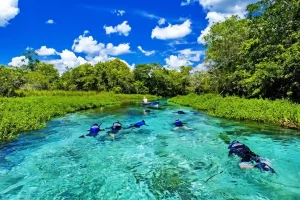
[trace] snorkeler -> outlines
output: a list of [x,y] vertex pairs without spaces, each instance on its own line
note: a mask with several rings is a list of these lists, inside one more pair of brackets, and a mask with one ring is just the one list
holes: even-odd
[[[100,127],[101,123],[100,125],[96,124],[93,125],[93,127],[92,125],[88,131],[89,131],[89,134],[85,135],[87,136],[96,137],[100,131],[104,130],[105,129],[100,129]],[[83,135],[78,138],[85,138],[85,136]]]
[[144,109],[144,114],[148,114],[152,111],[151,110],[147,109]]
[[134,124],[132,124],[126,129],[133,128],[139,128],[144,125],[148,126],[143,119],[142,121],[140,121]]
[[180,110],[176,112],[173,113],[182,114],[186,114],[184,111]]
[[[240,168],[257,168],[261,170],[262,171],[268,171],[274,173],[276,173],[274,169],[269,166],[269,162],[265,159],[262,158],[258,155],[251,151],[249,147],[237,141],[232,141],[234,142],[231,142],[228,148],[230,150],[228,155],[230,156],[234,154],[242,158],[240,164],[239,163]],[[254,165],[253,166],[253,162],[258,163]]]
[[172,130],[178,130],[179,128],[183,128],[187,130],[193,129],[191,128],[190,128],[184,125],[186,123],[183,123],[178,119],[173,123],[175,126],[176,127]]
[[118,121],[116,122],[114,122],[112,126],[111,128],[110,126],[111,130],[107,132],[111,137],[115,137],[115,136],[122,128],[122,124]]

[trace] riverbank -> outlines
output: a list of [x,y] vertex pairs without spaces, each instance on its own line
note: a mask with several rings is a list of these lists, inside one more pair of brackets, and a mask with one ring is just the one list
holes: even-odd
[[224,98],[219,95],[213,94],[209,94],[199,95],[192,94],[185,96],[179,96],[172,98],[168,100],[170,102],[187,106],[191,107],[195,109],[207,112],[210,115],[229,119],[242,120],[240,121],[247,120],[254,121],[264,123],[270,123],[279,125],[287,128],[300,129],[300,105],[292,103],[286,100],[275,100],[275,101],[259,99],[247,99],[236,97],[224,97]]
[[[119,105],[123,103],[140,102],[144,95],[131,95],[108,93],[84,92],[67,92],[53,91],[55,92],[47,91],[42,92],[36,92],[24,93],[25,97],[11,98],[0,98],[0,142],[10,141],[18,137],[19,133],[24,132],[41,129],[45,127],[47,122],[53,117],[59,116],[78,111],[112,105]],[[157,98],[155,96],[147,95],[149,100]]]

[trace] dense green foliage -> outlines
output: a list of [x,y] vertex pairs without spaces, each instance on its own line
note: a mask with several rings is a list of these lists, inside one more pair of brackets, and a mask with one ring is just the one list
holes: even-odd
[[236,97],[223,97],[219,95],[214,94],[210,94],[198,95],[191,94],[186,96],[179,96],[169,99],[169,101],[175,103],[187,106],[191,106],[192,108],[204,111],[213,116],[222,117],[230,119],[243,120],[247,120],[277,124],[283,126],[291,128],[300,128],[300,105],[291,103],[291,102],[284,100],[274,100],[276,101],[257,99],[247,99]]
[[0,81],[4,83],[0,90],[0,96],[12,96],[16,95],[15,90],[23,90],[27,91],[38,90],[54,90],[77,91],[99,91],[108,92],[112,91],[116,93],[135,94],[153,94],[167,97],[179,94],[186,94],[191,90],[189,80],[191,67],[182,67],[180,71],[166,69],[157,64],[149,64],[137,65],[135,69],[132,72],[125,63],[118,59],[114,59],[106,62],[100,62],[94,65],[88,64],[84,64],[72,69],[70,69],[59,76],[58,72],[54,65],[41,62],[31,62],[29,66],[24,66],[20,68],[9,67],[0,66]]
[[[118,105],[127,102],[139,102],[144,97],[141,95],[128,95],[108,93],[95,94],[91,93],[84,94],[82,91],[81,93],[75,92],[64,92],[64,96],[57,96],[58,92],[52,94],[52,92],[44,92],[42,96],[33,96],[41,94],[37,93],[30,93],[27,95],[34,95],[29,97],[17,98],[0,98],[0,141],[6,141],[11,140],[18,136],[18,133],[32,130],[36,130],[44,127],[47,121],[49,121],[52,117],[66,114],[67,113],[93,108],[100,107],[107,105]],[[149,96],[150,99],[154,99],[154,96]]]
[[212,27],[210,32],[205,38],[208,47],[206,57],[207,62],[212,59],[213,63],[208,73],[211,78],[211,91],[223,94],[236,95],[251,98],[255,98],[259,97],[272,99],[287,98],[296,102],[300,102],[300,84],[299,80],[300,74],[300,0],[294,0],[286,1],[284,0],[261,0],[256,3],[247,6],[248,16],[245,20],[234,16],[221,23],[217,23]]

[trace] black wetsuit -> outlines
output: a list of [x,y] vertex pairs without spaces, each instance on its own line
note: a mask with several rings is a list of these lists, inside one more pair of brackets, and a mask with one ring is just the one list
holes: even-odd
[[268,171],[274,173],[276,173],[274,169],[273,169],[268,165],[266,163],[262,163],[261,160],[260,156],[251,151],[250,148],[243,144],[238,142],[239,141],[233,141],[228,147],[230,150],[228,155],[230,156],[234,154],[240,157],[241,159],[242,157],[241,162],[253,162],[253,161],[257,163],[254,167],[264,171]]
[[119,131],[120,130],[122,129],[122,125],[119,121],[114,123],[113,124],[110,131],[106,132],[112,134],[117,134]]

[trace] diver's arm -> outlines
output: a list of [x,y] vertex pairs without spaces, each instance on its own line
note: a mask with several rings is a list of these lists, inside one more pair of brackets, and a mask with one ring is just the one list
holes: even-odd
[[232,155],[234,152],[231,148],[228,154],[228,156],[232,156]]

